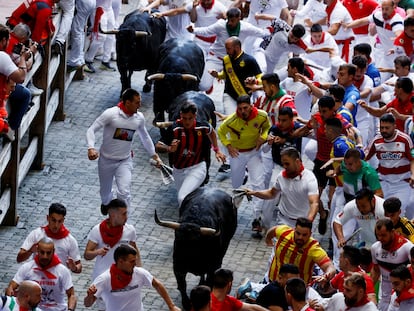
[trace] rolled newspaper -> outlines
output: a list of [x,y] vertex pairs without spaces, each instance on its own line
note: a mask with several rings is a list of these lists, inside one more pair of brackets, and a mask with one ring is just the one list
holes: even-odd
[[159,169],[161,174],[162,180],[165,185],[169,185],[170,183],[174,182],[174,178],[172,174],[173,169],[170,167],[164,164],[163,164],[159,167],[157,167],[158,162],[156,160],[152,159],[150,159],[150,164],[158,168]]

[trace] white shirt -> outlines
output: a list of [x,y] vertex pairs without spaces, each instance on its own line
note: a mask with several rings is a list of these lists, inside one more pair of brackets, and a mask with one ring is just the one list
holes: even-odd
[[173,38],[179,38],[183,39],[192,40],[194,36],[189,32],[188,32],[186,28],[191,22],[189,12],[191,12],[193,5],[192,1],[188,0],[164,0],[164,4],[168,5],[169,9],[172,9],[184,7],[186,12],[187,13],[180,14],[173,16],[167,16],[167,33],[166,40]]
[[[215,41],[209,50],[217,57],[223,58],[226,55],[225,42],[229,37],[226,27],[227,20],[220,19],[215,23],[207,27],[194,28],[194,34],[197,35],[206,36],[206,37],[215,35],[217,36]],[[263,37],[269,35],[269,31],[261,29],[241,20],[240,22],[240,32],[238,37],[242,43],[248,36]]]
[[[372,122],[372,120],[371,116],[366,109],[358,109],[357,112],[356,116],[356,120],[358,125],[360,124],[360,122],[368,121]],[[367,89],[368,89],[372,90],[374,87],[374,83],[372,79],[369,76],[365,75],[364,76],[364,80],[361,85],[359,89],[360,93],[361,92]]]
[[94,297],[102,298],[105,303],[106,311],[144,311],[142,301],[142,293],[141,291],[142,287],[152,287],[153,276],[145,269],[138,267],[134,267],[131,281],[125,288],[117,290],[112,290],[111,283],[111,278],[109,269],[104,272],[95,279],[93,283],[96,286],[97,290]]
[[[18,300],[14,297],[6,296],[2,296],[1,299],[2,303],[3,303],[1,307],[0,305],[0,310],[3,311],[20,311],[20,305],[18,304]],[[35,309],[31,309],[30,311],[41,311],[40,309],[36,307]]]
[[397,296],[395,291],[391,296],[391,299],[388,310],[386,311],[410,311],[414,310],[414,298],[405,300],[400,303],[396,302]]
[[136,242],[136,232],[134,227],[129,224],[125,224],[123,230],[122,236],[120,240],[112,248],[108,245],[103,242],[99,227],[101,225],[99,223],[93,227],[88,236],[88,240],[92,242],[97,244],[96,248],[99,249],[99,248],[108,247],[109,249],[105,256],[97,256],[96,259],[92,276],[93,280],[99,275],[109,268],[114,262],[114,252],[117,247],[121,244],[129,244],[129,242]]
[[362,306],[358,307],[354,307],[348,308],[345,303],[345,298],[342,292],[339,292],[335,294],[329,299],[328,305],[325,309],[325,311],[378,311],[378,310],[374,303],[370,301],[370,302]]
[[[310,48],[314,49],[325,48],[332,48],[335,55],[339,55],[338,45],[336,44],[335,40],[331,34],[325,31],[324,31],[323,37],[324,35],[323,41],[317,44],[312,42],[310,35],[305,37],[304,40],[305,44]],[[329,53],[325,52],[315,52],[311,53],[307,53],[300,56],[305,60],[313,62],[315,65],[320,66],[324,68],[331,68],[331,64],[332,62]]]
[[372,260],[373,264],[378,265],[381,273],[381,283],[382,297],[386,296],[390,297],[392,291],[392,287],[389,275],[391,271],[397,267],[402,264],[407,265],[410,260],[410,250],[414,245],[408,240],[402,237],[399,237],[404,240],[403,244],[395,251],[390,252],[382,248],[382,245],[380,241],[378,241],[371,246],[371,250]]
[[287,0],[250,0],[249,14],[246,21],[255,26],[259,27],[263,29],[271,25],[271,21],[267,20],[255,20],[255,13],[263,14],[267,14],[272,15],[279,18],[281,13],[282,9],[288,8]]
[[126,115],[117,105],[104,111],[92,124],[87,131],[86,136],[88,148],[95,148],[95,133],[103,127],[103,141],[100,150],[101,155],[109,159],[116,160],[124,160],[130,157],[133,139],[136,130],[138,131],[142,144],[150,156],[155,155],[155,148],[151,138],[145,126],[145,119],[142,113],[138,112],[130,116]]
[[217,17],[221,14],[226,13],[226,9],[224,5],[219,1],[215,1],[214,4],[211,9],[206,9],[199,5],[195,8],[197,16],[197,19],[195,23],[194,22],[195,27],[206,27],[213,24],[219,20]]
[[375,204],[374,213],[370,213],[367,215],[362,215],[358,209],[356,203],[355,199],[347,203],[344,207],[343,211],[336,216],[334,222],[339,224],[343,226],[348,220],[353,219],[357,221],[359,228],[363,228],[360,233],[361,239],[366,242],[366,247],[368,247],[377,241],[375,234],[375,225],[377,220],[384,217],[384,210],[383,205],[384,199],[375,195]]
[[316,177],[314,175],[311,170],[305,169],[304,170],[301,175],[294,178],[284,178],[281,171],[276,178],[276,181],[273,187],[277,190],[281,191],[281,195],[279,205],[279,210],[283,215],[293,219],[296,219],[300,217],[307,217],[309,210],[309,196],[319,194]]
[[295,82],[292,78],[288,77],[279,84],[286,92],[286,93],[294,98],[295,104],[296,109],[299,115],[300,116],[305,119],[310,119],[310,114],[312,103],[313,95],[309,92],[309,88],[304,84],[300,82]]
[[66,291],[72,288],[73,286],[71,274],[68,268],[62,264],[57,265],[48,269],[46,273],[41,270],[33,259],[28,262],[23,264],[18,270],[12,280],[18,284],[26,280],[31,280],[36,282],[42,287],[42,292],[41,301],[38,307],[43,310],[54,311],[67,311],[67,303],[64,301],[67,296]]
[[[351,22],[352,22],[352,18],[350,14],[346,8],[344,7],[342,3],[338,1],[335,6],[332,12],[328,21],[328,27],[329,27],[334,24],[340,23],[340,24],[344,23],[347,24]],[[340,27],[337,33],[334,37],[337,40],[344,40],[350,38],[354,36],[352,29],[348,29],[344,30],[344,27],[340,26]]]
[[[56,254],[62,262],[65,266],[67,261],[71,257],[75,262],[81,260],[78,244],[75,238],[70,234],[66,237],[61,239],[52,239],[54,243],[55,247],[55,252]],[[44,228],[40,227],[32,231],[31,231],[22,244],[21,248],[27,251],[30,250],[33,245],[38,243],[42,239],[47,236]]]
[[323,2],[323,1],[314,0],[310,0],[306,2],[306,3],[301,9],[296,11],[296,17],[303,19],[306,18],[310,18],[313,24],[317,22],[326,16],[325,9],[326,11],[326,6]]
[[13,62],[9,55],[3,51],[0,51],[0,74],[5,75],[3,76],[9,77],[14,71],[18,70],[18,68]]
[[[376,46],[382,50],[382,51],[387,52],[392,49],[393,49],[394,45],[393,44],[396,32],[404,30],[403,21],[404,20],[399,14],[395,14],[392,18],[384,23],[384,20],[381,9],[375,11],[368,17],[369,23],[375,23],[377,33],[381,43],[381,44]],[[391,29],[386,29],[384,28],[387,23],[391,26]]]

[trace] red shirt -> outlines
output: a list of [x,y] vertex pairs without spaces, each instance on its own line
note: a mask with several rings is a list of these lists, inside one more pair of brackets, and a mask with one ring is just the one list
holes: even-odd
[[[341,271],[332,278],[331,283],[332,287],[336,289],[340,292],[344,292],[344,287],[343,285],[345,277],[346,277],[344,272],[342,271]],[[371,278],[365,271],[360,268],[359,268],[353,272],[358,272],[362,274],[364,277],[366,284],[366,293],[369,294],[375,294],[375,291],[373,282]]]
[[399,36],[395,38],[394,43],[395,46],[399,46],[403,48],[405,52],[406,55],[411,59],[414,50],[413,45],[413,39],[407,36],[404,30]]
[[243,304],[242,302],[234,297],[227,295],[225,299],[223,301],[219,301],[214,295],[215,294],[211,293],[211,311],[237,311],[241,309]]
[[[414,92],[409,96],[408,96],[407,100],[403,102],[399,101],[397,97],[395,98],[390,102],[386,105],[388,111],[388,108],[394,108],[400,113],[406,115],[412,115],[412,104],[410,100],[413,95],[414,97]],[[404,132],[404,126],[405,120],[396,119],[396,126],[400,131]]]
[[[345,7],[349,12],[353,20],[354,20],[366,17],[370,15],[378,6],[378,2],[374,0],[343,0],[343,4]],[[365,35],[368,34],[368,26],[370,25],[364,25],[364,26],[353,28],[353,32],[356,34],[361,34]]]
[[[316,122],[316,129],[317,150],[316,159],[326,162],[330,159],[330,154],[332,147],[332,142],[327,139],[325,131],[325,122],[322,118],[319,112],[317,112],[308,123],[307,126],[309,129],[313,128],[312,119]],[[346,129],[350,128],[351,124],[340,114],[336,114],[331,117],[338,118],[342,122],[343,128],[343,134],[346,134]]]

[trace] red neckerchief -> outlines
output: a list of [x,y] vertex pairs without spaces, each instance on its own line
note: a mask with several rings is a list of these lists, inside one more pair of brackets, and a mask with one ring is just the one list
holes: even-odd
[[329,25],[330,17],[336,5],[338,0],[334,0],[331,4],[331,5],[326,7],[327,19]]
[[286,169],[282,171],[282,175],[284,178],[288,178],[292,179],[298,176],[303,172],[304,168],[303,164],[301,164],[301,166],[299,170],[299,172],[289,173],[286,171]]
[[391,25],[388,21],[389,21],[393,18],[396,13],[396,11],[394,8],[393,12],[387,20],[383,17],[384,19],[384,29],[388,30],[392,30],[392,26]]
[[306,50],[308,47],[302,39],[299,39],[298,41],[294,43],[296,45],[304,50]]
[[348,307],[344,310],[348,310],[352,308],[355,308],[363,306],[368,303],[369,303],[369,300],[366,294],[361,300],[357,302],[352,307]]
[[126,115],[131,116],[135,113],[130,113],[125,106],[123,102],[121,102],[117,105]]
[[314,42],[312,38],[311,36],[311,42],[314,46],[316,44],[320,44],[324,43],[325,37],[325,32],[322,32],[322,34],[321,39],[319,43]]
[[121,239],[123,232],[123,226],[112,227],[109,222],[109,218],[102,221],[99,227],[103,242],[111,247],[112,247],[117,244],[117,242]]
[[[258,113],[258,109],[256,107],[252,107],[252,110],[247,120],[245,120],[246,123],[251,120],[257,117]],[[238,111],[236,111],[237,116],[240,118],[242,118],[241,113],[240,115]]]
[[112,264],[110,268],[111,284],[112,290],[117,290],[125,288],[131,281],[132,279],[132,274],[128,274],[116,267],[116,264]]
[[59,258],[56,254],[54,254],[50,263],[46,266],[41,266],[39,260],[39,255],[37,254],[34,258],[34,260],[37,265],[37,267],[33,269],[35,270],[39,270],[43,272],[45,276],[49,279],[56,279],[57,277],[57,276],[47,270],[61,263],[60,259]]
[[365,76],[364,76],[359,80],[355,80],[354,78],[353,83],[354,85],[359,91],[362,84],[364,81]]
[[212,8],[214,4],[214,1],[216,0],[212,0],[211,5],[208,6],[204,5],[203,4],[203,3],[200,4],[205,10],[207,13],[207,10],[213,9]]
[[20,306],[19,304],[19,311],[29,311],[34,309],[30,309]]
[[414,288],[412,287],[408,288],[404,288],[401,292],[396,299],[396,302],[401,303],[401,302],[406,300],[413,299],[414,297]]
[[400,248],[402,244],[405,244],[402,242],[405,242],[406,238],[405,238],[396,232],[394,232],[394,236],[393,241],[391,247],[386,251],[390,252],[390,253],[395,251]]
[[65,238],[66,237],[70,234],[70,231],[62,224],[59,231],[55,233],[51,231],[49,227],[47,226],[42,227],[45,231],[46,235],[51,238],[56,240]]

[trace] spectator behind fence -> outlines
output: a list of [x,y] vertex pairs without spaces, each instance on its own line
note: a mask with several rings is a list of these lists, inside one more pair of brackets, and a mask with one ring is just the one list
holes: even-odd
[[[11,80],[17,83],[23,83],[26,77],[27,72],[26,59],[29,58],[31,51],[25,49],[20,52],[21,56],[16,67],[9,55],[5,52],[9,41],[9,29],[3,25],[0,24],[0,103],[4,103],[9,91],[6,92],[8,80]],[[23,103],[19,101],[21,106],[18,107],[19,113],[15,114],[13,110],[6,128],[2,131],[7,133],[7,137],[11,140],[14,140],[14,130],[20,126],[21,117],[18,117],[26,111]],[[13,107],[17,105],[13,100],[14,99],[22,101],[22,98],[30,97],[30,92],[26,91],[22,88],[20,92],[12,94],[12,102],[10,103]]]

